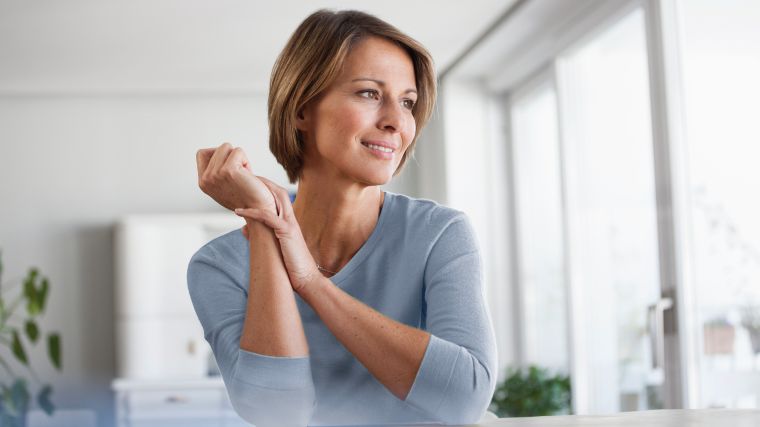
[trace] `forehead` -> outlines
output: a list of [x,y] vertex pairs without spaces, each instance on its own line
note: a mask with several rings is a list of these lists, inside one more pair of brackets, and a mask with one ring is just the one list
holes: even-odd
[[414,67],[410,56],[404,49],[392,42],[379,37],[367,37],[354,45],[345,60],[339,80],[351,80],[357,77],[371,78],[388,82],[388,84],[404,85],[414,88],[415,82]]

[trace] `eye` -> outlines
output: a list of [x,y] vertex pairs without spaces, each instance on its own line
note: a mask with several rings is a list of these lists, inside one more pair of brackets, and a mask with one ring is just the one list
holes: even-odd
[[416,104],[416,101],[411,99],[406,99],[402,101],[404,105],[404,107],[410,110],[412,110]]
[[359,92],[358,91],[359,96],[370,99],[379,99],[379,94],[377,90],[371,89],[366,89]]

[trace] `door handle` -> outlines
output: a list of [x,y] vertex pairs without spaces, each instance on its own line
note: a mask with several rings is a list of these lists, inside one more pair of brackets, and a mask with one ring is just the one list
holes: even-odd
[[665,359],[665,349],[664,312],[673,307],[673,299],[665,297],[659,300],[654,304],[648,306],[648,319],[649,333],[651,341],[652,357],[652,365],[653,369],[659,369],[664,367]]

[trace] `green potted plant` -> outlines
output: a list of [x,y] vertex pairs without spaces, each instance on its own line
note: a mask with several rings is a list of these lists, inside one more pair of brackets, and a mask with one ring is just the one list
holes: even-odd
[[494,412],[500,417],[519,417],[542,416],[571,413],[571,385],[569,376],[557,373],[553,375],[546,369],[535,366],[530,366],[526,369],[510,368],[504,381],[497,386],[489,409]]
[[[0,371],[4,371],[0,377],[0,427],[24,427],[31,400],[30,385],[25,376],[14,370],[9,362],[13,356],[22,371],[29,374],[39,388],[36,398],[37,405],[49,415],[53,414],[54,406],[51,401],[52,387],[48,384],[43,384],[30,363],[27,349],[38,344],[42,336],[37,320],[44,312],[49,291],[49,283],[47,278],[42,276],[36,268],[30,268],[27,275],[20,283],[13,286],[2,282],[3,265],[0,251]],[[55,368],[61,371],[61,342],[59,333],[48,333],[46,338],[48,358]]]

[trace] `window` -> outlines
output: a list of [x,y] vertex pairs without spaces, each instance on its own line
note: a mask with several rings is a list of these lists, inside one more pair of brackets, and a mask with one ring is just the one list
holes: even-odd
[[[760,220],[760,196],[760,122],[756,105],[760,95],[760,3],[753,0],[585,0],[581,3],[533,0],[517,6],[442,79],[445,109],[443,138],[447,146],[508,145],[512,157],[497,163],[486,149],[469,157],[447,155],[454,167],[447,167],[446,178],[499,198],[512,194],[508,214],[477,218],[484,230],[498,230],[499,221],[515,225],[511,233],[485,233],[486,248],[498,247],[498,239],[510,241],[508,258],[493,250],[490,260],[509,260],[512,284],[495,274],[486,286],[505,289],[507,297],[492,304],[517,314],[495,329],[512,342],[499,348],[502,354],[518,349],[505,364],[534,364],[571,373],[574,411],[581,414],[678,407],[760,407]],[[473,180],[483,166],[510,170],[510,179]],[[509,100],[488,124],[482,106]],[[474,211],[488,207],[473,196],[455,206]],[[661,320],[652,313],[673,303]],[[500,124],[501,119],[510,122],[507,133]]]
[[728,0],[719,2],[707,0],[689,0],[679,2],[682,27],[680,48],[684,94],[684,110],[690,180],[689,222],[692,228],[692,246],[699,340],[700,407],[758,407],[760,395],[760,205],[758,187],[760,180],[760,124],[757,105],[760,93],[760,4],[755,1]]
[[518,255],[518,270],[521,301],[521,358],[525,364],[534,364],[565,373],[569,372],[569,361],[567,341],[567,321],[563,240],[561,182],[556,99],[554,88],[545,81],[537,87],[515,97],[512,102],[511,117],[513,145],[513,158]]
[[575,383],[586,393],[578,409],[583,412],[600,413],[661,408],[660,388],[663,374],[653,369],[647,325],[647,308],[660,297],[657,231],[657,211],[655,194],[647,53],[643,12],[636,10],[561,58],[557,64],[562,99],[563,151],[565,155],[570,241],[574,320],[577,366]]

